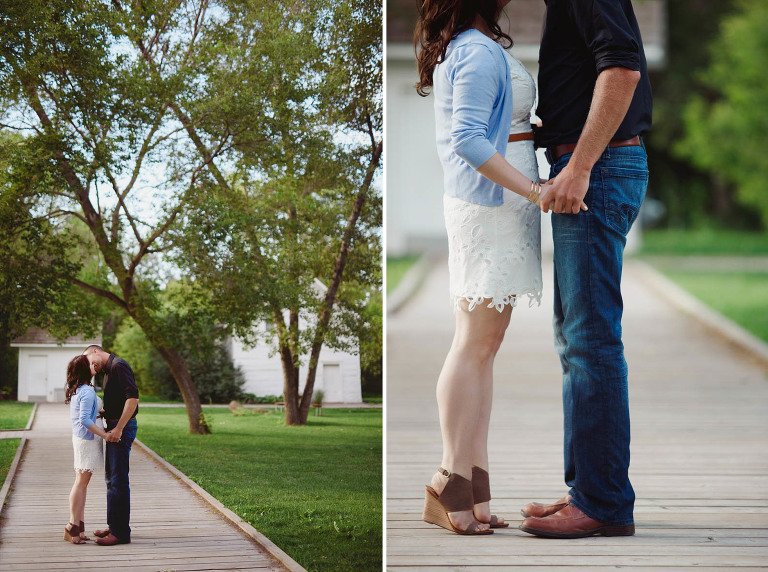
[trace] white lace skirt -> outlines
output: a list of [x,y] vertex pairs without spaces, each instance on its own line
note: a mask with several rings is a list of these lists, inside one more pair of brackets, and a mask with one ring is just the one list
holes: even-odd
[[103,447],[103,441],[100,437],[96,437],[92,440],[82,439],[73,434],[72,438],[74,453],[74,468],[76,471],[83,472],[87,471],[92,473],[98,468],[102,470],[104,466]]
[[500,312],[508,305],[515,306],[520,296],[528,296],[530,306],[535,302],[540,304],[542,291],[540,229],[541,212],[539,208],[517,194],[504,189],[504,204],[500,206],[483,206],[452,197],[444,196],[444,213],[449,242],[450,295],[455,309],[461,310],[461,300],[467,300],[469,312],[478,304],[486,304],[489,309],[494,307]]

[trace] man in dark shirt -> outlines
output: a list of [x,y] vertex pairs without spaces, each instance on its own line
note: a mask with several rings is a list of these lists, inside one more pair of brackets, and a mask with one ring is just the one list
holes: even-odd
[[[628,376],[621,335],[622,300],[620,284],[626,235],[635,220],[646,191],[648,174],[645,150],[639,136],[650,128],[652,101],[641,37],[630,0],[548,0],[546,20],[540,51],[539,89],[540,103],[536,111],[543,123],[536,133],[537,145],[546,148],[552,171],[539,201],[544,212],[551,211],[554,243],[554,314],[555,344],[562,364],[563,380],[565,483],[571,488],[564,498],[550,505],[529,502],[523,509],[522,530],[543,537],[571,538],[595,535],[615,536],[634,535],[633,508],[635,495],[628,477],[630,433],[629,429]],[[589,209],[580,213],[582,199]]]
[[98,544],[109,546],[130,543],[130,511],[129,458],[132,444],[136,436],[137,428],[136,415],[138,411],[139,394],[132,370],[125,360],[105,352],[100,346],[92,345],[85,350],[84,355],[88,358],[93,376],[104,370],[104,418],[107,423],[108,436],[106,445],[105,464],[105,478],[107,486],[107,529],[94,531]]

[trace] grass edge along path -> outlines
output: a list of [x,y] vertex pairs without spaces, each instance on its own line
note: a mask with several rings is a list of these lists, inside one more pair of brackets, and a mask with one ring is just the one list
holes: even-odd
[[6,478],[21,441],[21,438],[11,438],[9,439],[0,439],[0,488],[1,488]]
[[32,411],[34,407],[34,403],[29,403],[13,401],[0,401],[0,430],[24,430],[28,423]]
[[394,291],[399,283],[411,267],[419,261],[419,255],[407,255],[399,257],[387,257],[386,262],[386,291],[388,294]]
[[203,408],[214,433],[208,436],[189,435],[186,414],[182,408],[153,408],[142,409],[139,418],[139,439],[277,545],[308,570],[374,570],[382,567],[382,409],[324,409],[321,417],[310,416],[308,426],[287,427],[281,414],[275,412],[235,414],[223,408]]
[[639,257],[698,300],[737,324],[768,344],[768,272],[729,271],[707,266],[712,259],[706,258],[707,262],[690,266],[690,262],[698,257],[736,257],[745,261],[752,257],[768,257],[768,237],[766,233],[705,228],[693,230],[647,230],[643,232],[643,245]]
[[653,266],[657,270],[700,301],[740,326],[768,344],[768,274],[742,273],[728,273],[697,271],[675,271],[668,268]]

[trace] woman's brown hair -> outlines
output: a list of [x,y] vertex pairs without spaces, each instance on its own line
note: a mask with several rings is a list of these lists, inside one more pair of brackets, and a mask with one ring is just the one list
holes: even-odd
[[477,16],[483,17],[495,41],[502,39],[506,41],[505,49],[513,45],[511,37],[503,32],[497,22],[501,9],[499,0],[419,0],[419,18],[417,22],[414,37],[414,47],[417,54],[419,81],[415,86],[419,95],[427,96],[432,85],[434,68],[444,59],[448,45],[458,34],[472,27]]
[[65,391],[65,403],[70,403],[72,396],[81,385],[90,385],[92,376],[88,359],[83,355],[79,355],[72,359],[67,366],[67,377]]

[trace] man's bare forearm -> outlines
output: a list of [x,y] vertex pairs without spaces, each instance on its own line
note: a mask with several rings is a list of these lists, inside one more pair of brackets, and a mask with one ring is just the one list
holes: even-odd
[[132,417],[135,410],[139,402],[139,398],[128,398],[125,403],[123,411],[115,429],[119,429],[120,433],[125,426]]
[[626,114],[632,101],[637,84],[641,76],[640,72],[620,67],[614,67],[603,70],[598,76],[589,113],[585,125],[569,163],[573,170],[590,171],[601,155],[618,129]]
[[591,170],[606,148],[621,124],[631,104],[635,89],[641,73],[624,68],[617,67],[604,70],[598,76],[588,116],[575,150],[568,163],[558,175],[545,186],[539,205],[545,213],[551,210],[556,213],[578,213],[588,189]]

